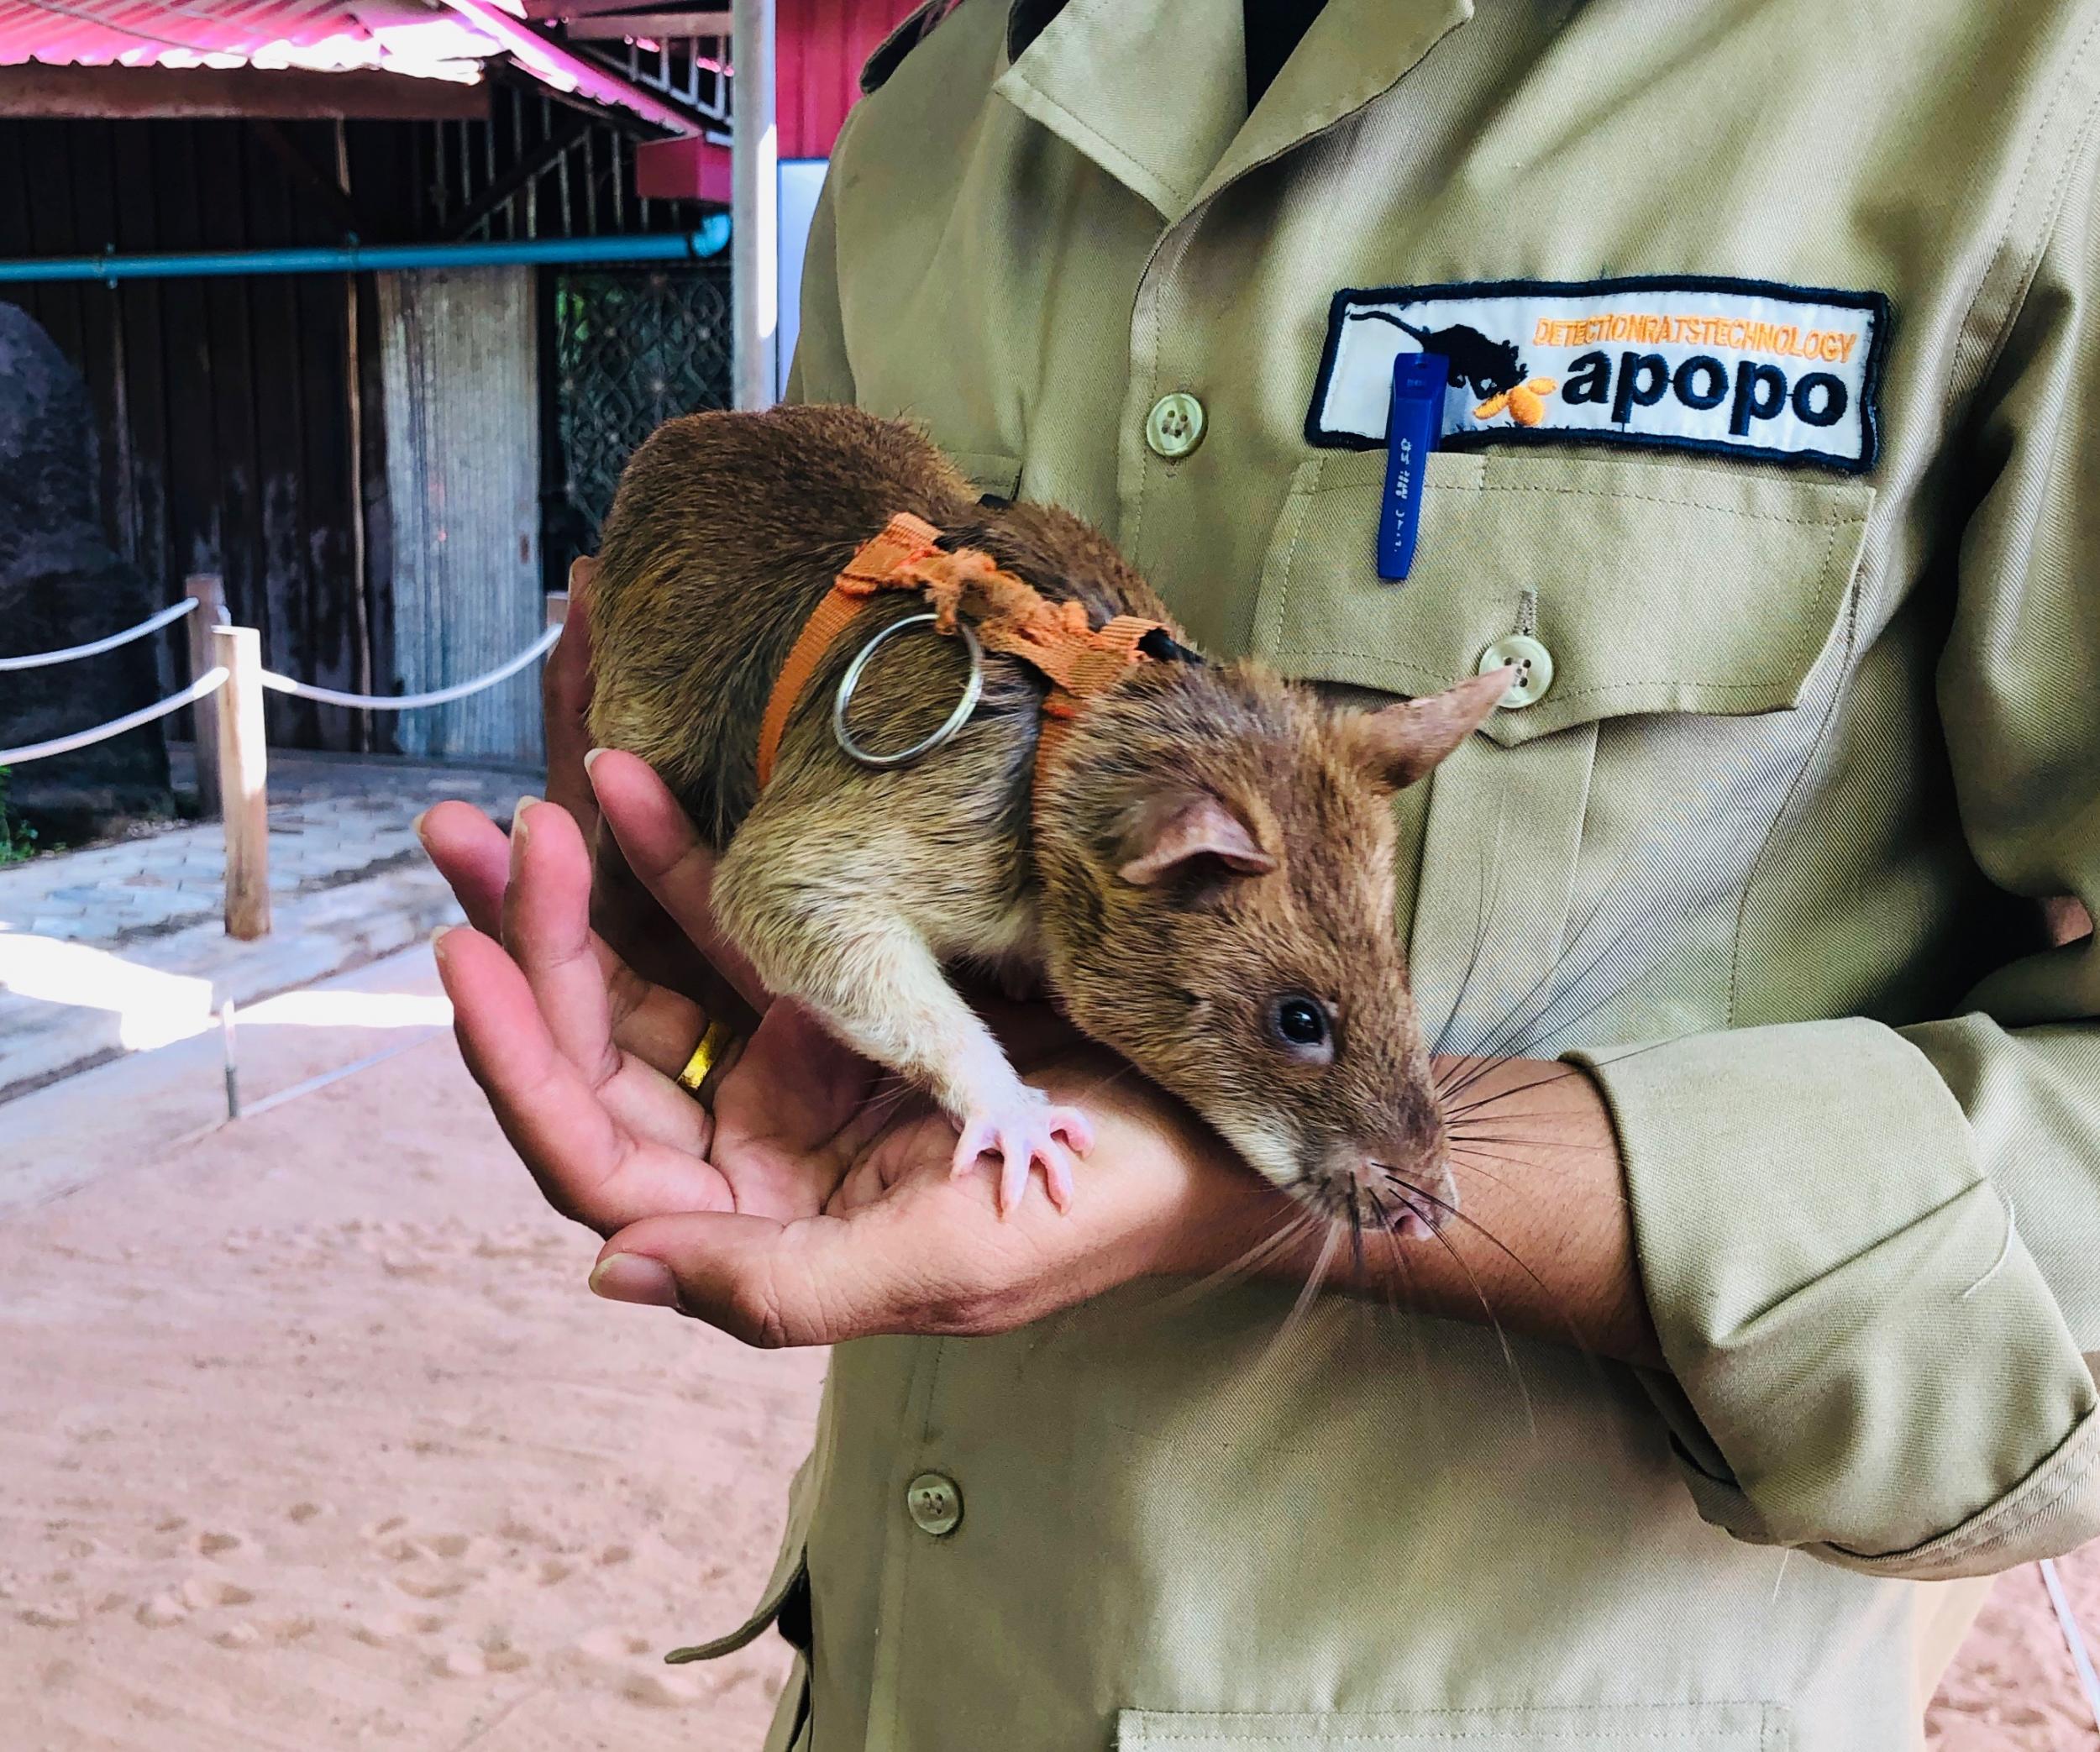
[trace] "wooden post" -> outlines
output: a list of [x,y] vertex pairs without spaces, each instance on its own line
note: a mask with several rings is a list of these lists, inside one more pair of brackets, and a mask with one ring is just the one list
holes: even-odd
[[[191,574],[186,580],[186,594],[200,606],[185,618],[192,682],[216,665],[211,632],[224,622],[223,581],[218,574]],[[201,816],[207,820],[219,816],[222,807],[218,767],[216,700],[208,698],[192,707],[196,776]]]
[[743,410],[769,408],[778,399],[775,354],[778,340],[778,147],[774,80],[775,0],[733,0],[732,13],[732,193],[731,298],[732,338],[732,405]]
[[235,939],[253,940],[267,935],[270,928],[266,810],[266,754],[259,632],[249,627],[220,627],[211,629],[213,658],[228,670],[228,679],[219,695],[218,752],[225,833],[225,931]]

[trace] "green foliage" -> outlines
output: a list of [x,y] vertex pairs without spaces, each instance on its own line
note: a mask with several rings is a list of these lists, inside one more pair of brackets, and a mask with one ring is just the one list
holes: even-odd
[[36,828],[11,812],[7,805],[10,769],[0,766],[0,867],[27,861],[35,855],[38,836]]

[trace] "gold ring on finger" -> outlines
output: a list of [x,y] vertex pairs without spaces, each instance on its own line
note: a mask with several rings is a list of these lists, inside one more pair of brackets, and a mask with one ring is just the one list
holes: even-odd
[[675,1081],[697,1098],[711,1072],[716,1068],[735,1041],[736,1036],[725,1022],[709,1020],[682,1070],[678,1073]]

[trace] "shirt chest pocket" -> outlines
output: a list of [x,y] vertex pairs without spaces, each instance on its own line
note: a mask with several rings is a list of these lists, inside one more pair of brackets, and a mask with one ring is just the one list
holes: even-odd
[[1861,482],[1636,459],[1572,460],[1494,451],[1431,454],[1413,575],[1398,585],[1378,578],[1373,550],[1386,462],[1382,451],[1328,454],[1299,469],[1265,561],[1251,642],[1253,652],[1289,674],[1389,694],[1432,693],[1477,670],[1491,648],[1529,656],[1530,701],[1500,710],[1402,810],[1422,849],[1411,895],[1413,977],[1425,1024],[1445,1051],[1557,1052],[1586,1041],[1725,1025],[1737,911],[1755,863],[1810,765],[1848,663],[1852,590],[1873,492]]

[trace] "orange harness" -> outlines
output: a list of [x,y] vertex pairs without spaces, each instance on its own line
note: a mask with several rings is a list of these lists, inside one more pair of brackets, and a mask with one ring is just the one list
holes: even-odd
[[982,550],[944,551],[937,545],[940,532],[915,515],[898,512],[879,533],[862,544],[804,625],[774,685],[761,723],[757,749],[757,776],[761,789],[769,782],[790,715],[831,644],[881,590],[921,591],[937,616],[937,629],[953,637],[962,616],[972,622],[984,646],[1027,663],[1048,681],[1036,760],[1037,795],[1058,750],[1084,704],[1121,679],[1134,664],[1150,660],[1139,643],[1157,631],[1171,637],[1171,631],[1156,621],[1119,615],[1097,631],[1089,626],[1082,603],[1052,603],[1021,579],[1001,569]]

